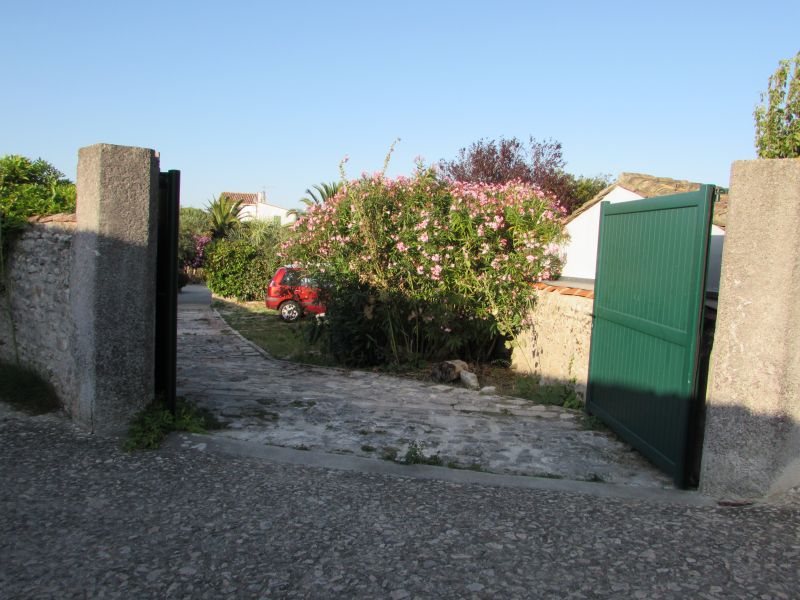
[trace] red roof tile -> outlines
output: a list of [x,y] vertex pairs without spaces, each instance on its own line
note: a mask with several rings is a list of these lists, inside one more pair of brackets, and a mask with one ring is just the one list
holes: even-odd
[[220,195],[228,198],[234,201],[240,201],[244,205],[253,205],[257,204],[258,198],[258,193],[222,192]]
[[564,287],[549,285],[542,282],[533,283],[533,287],[540,291],[551,292],[556,292],[562,295],[571,296],[576,296],[593,299],[594,295],[593,291],[583,289],[568,287]]

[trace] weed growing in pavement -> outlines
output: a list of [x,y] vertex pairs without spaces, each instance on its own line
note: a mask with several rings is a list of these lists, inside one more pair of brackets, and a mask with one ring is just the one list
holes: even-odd
[[175,414],[171,412],[162,398],[158,398],[135,416],[129,427],[128,434],[123,446],[127,452],[158,448],[167,434],[173,431],[185,431],[193,433],[203,433],[210,429],[217,429],[222,426],[209,411],[196,407],[180,397],[176,399]]
[[402,462],[406,464],[422,464],[436,466],[442,466],[443,462],[441,458],[438,454],[427,456],[423,453],[422,446],[417,442],[412,442],[409,446],[407,452],[403,458]]
[[0,399],[5,400],[13,406],[30,414],[37,415],[59,410],[61,405],[53,386],[31,369],[10,363],[0,362]]
[[373,452],[377,449],[375,447],[368,444],[364,444],[361,446],[361,450],[365,452]]

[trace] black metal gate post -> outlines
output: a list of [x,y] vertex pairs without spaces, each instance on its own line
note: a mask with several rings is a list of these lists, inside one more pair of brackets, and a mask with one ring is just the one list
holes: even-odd
[[176,394],[177,317],[178,270],[177,266],[178,226],[180,194],[180,171],[172,170],[160,173],[159,184],[157,250],[157,271],[155,357],[155,395],[164,399],[170,410],[174,413]]

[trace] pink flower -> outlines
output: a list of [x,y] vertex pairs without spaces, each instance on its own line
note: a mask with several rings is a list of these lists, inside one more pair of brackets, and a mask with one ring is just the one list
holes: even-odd
[[397,249],[401,252],[406,252],[408,249],[408,247],[401,241],[396,244]]
[[424,243],[428,242],[429,238],[428,234],[427,233],[423,233],[420,237],[420,241]]

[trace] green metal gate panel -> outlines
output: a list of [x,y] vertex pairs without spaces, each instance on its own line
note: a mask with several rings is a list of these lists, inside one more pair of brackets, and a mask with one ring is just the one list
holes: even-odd
[[706,267],[714,190],[713,186],[702,186],[698,192],[613,204],[606,202],[602,204],[586,409],[598,417],[683,486],[686,482],[686,461],[691,440],[690,427],[697,401],[697,365],[704,304]]

